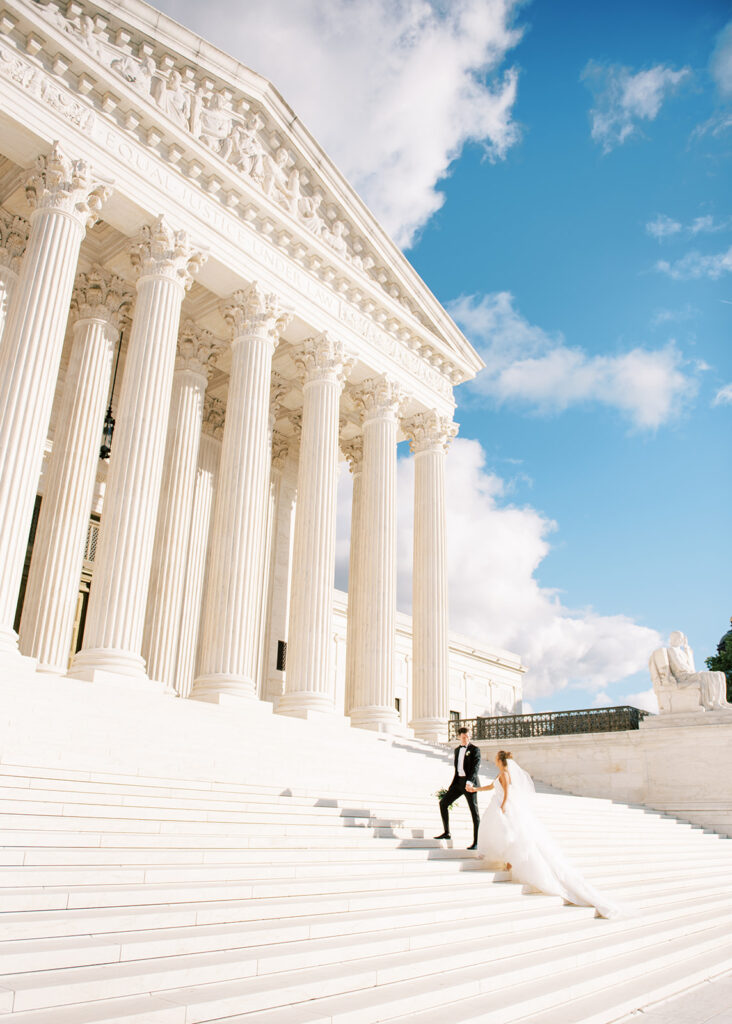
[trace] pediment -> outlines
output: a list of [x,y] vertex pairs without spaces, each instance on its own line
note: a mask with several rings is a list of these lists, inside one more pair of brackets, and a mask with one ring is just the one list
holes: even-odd
[[[483,365],[479,356],[354,191],[270,82],[140,0],[55,3],[47,0],[8,0],[6,10],[35,22],[37,32],[25,36],[25,53],[41,62],[45,70],[73,86],[83,120],[84,105],[123,126],[138,143],[164,155],[170,165],[209,195],[216,196],[231,214],[255,226],[291,258],[341,294],[401,344],[429,363],[452,386],[475,375]],[[4,18],[0,25],[7,37],[16,29],[15,18]]]

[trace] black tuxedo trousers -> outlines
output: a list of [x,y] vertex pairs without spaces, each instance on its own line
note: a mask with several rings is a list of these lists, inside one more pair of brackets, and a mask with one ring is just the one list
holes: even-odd
[[477,843],[479,824],[480,820],[477,801],[477,793],[466,792],[466,783],[473,780],[460,776],[456,773],[446,793],[439,801],[441,815],[445,834],[450,833],[449,820],[449,806],[462,796],[466,797],[472,818],[474,835],[473,842]]

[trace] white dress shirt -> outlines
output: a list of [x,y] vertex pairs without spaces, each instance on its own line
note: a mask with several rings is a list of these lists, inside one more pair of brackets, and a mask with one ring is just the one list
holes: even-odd
[[467,749],[467,745],[461,746],[458,753],[457,770],[458,776],[462,777],[466,777],[466,773],[464,769],[464,762],[465,756]]

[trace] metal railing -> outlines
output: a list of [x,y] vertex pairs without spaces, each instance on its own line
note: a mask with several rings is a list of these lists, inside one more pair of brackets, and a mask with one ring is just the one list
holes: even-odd
[[497,740],[636,730],[649,712],[630,706],[610,707],[566,711],[455,720],[449,722],[449,739],[456,739],[460,727],[470,727],[472,740]]

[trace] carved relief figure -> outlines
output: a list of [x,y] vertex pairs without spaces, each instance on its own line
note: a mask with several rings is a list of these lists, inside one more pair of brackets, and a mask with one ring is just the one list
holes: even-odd
[[152,94],[159,108],[173,121],[181,126],[190,130],[191,102],[191,93],[183,87],[181,74],[177,71],[172,69],[166,82],[156,77],[152,84]]
[[144,56],[138,60],[128,55],[113,59],[110,66],[130,85],[144,96],[148,97],[153,93],[152,84],[156,74],[156,65],[151,56]]
[[231,138],[233,119],[226,106],[226,99],[222,91],[217,91],[203,101],[198,94],[194,94],[191,118],[191,131],[210,149],[224,159],[228,158],[231,152],[233,144]]
[[244,123],[237,122],[232,129],[230,159],[234,166],[261,186],[263,186],[265,177],[265,150],[258,136],[258,132],[264,127],[264,122],[258,114],[251,114]]

